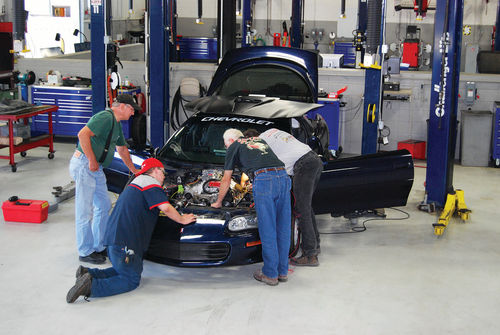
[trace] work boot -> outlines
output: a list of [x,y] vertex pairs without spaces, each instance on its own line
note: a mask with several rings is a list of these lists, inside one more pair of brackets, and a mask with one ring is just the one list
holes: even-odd
[[310,266],[315,267],[319,266],[319,262],[318,257],[317,255],[307,256],[303,255],[300,257],[296,258],[292,258],[290,259],[290,263],[291,265],[300,266]]
[[89,272],[89,268],[85,267],[81,265],[80,265],[77,270],[75,276],[77,278],[78,278],[84,275],[84,274]]
[[253,275],[256,280],[264,283],[271,286],[275,286],[278,285],[278,278],[270,278],[264,275],[261,270],[256,270]]
[[78,298],[78,297],[83,296],[86,298],[90,296],[91,292],[92,278],[90,274],[86,273],[77,279],[75,284],[68,292],[66,298],[67,303],[71,303],[75,302]]
[[281,282],[287,282],[288,280],[288,276],[286,275],[279,275],[278,277],[278,281]]
[[105,258],[108,257],[107,248],[105,248],[101,251],[99,252],[95,252]]
[[106,258],[95,252],[94,252],[87,256],[79,256],[79,259],[81,262],[85,262],[95,264],[103,264],[106,260]]

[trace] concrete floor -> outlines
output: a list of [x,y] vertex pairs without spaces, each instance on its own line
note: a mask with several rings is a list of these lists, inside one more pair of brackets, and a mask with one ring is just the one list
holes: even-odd
[[[424,197],[425,168],[415,168],[415,181],[408,204],[403,210],[411,214],[409,219],[400,221],[371,221],[366,223],[367,231],[358,234],[322,235],[321,265],[317,268],[291,268],[290,281],[273,288],[257,282],[250,276],[259,264],[238,267],[186,269],[160,265],[146,261],[141,285],[137,290],[119,296],[96,299],[86,302],[81,299],[72,305],[65,303],[65,295],[75,281],[74,274],[79,264],[76,251],[74,233],[73,200],[66,201],[42,224],[0,222],[0,334],[90,334],[94,333],[123,334],[351,334],[498,334],[500,325],[500,227],[497,210],[500,206],[498,194],[500,183],[500,169],[455,166],[455,187],[464,189],[467,204],[473,211],[470,221],[465,224],[454,218],[441,239],[434,236],[431,224],[437,221],[436,216],[417,211],[416,206]],[[75,144],[56,143],[56,159],[48,161],[46,149],[39,148],[29,151],[27,158],[15,157],[19,161],[17,173],[13,173],[5,160],[0,162],[0,198],[2,202],[12,195],[35,199],[51,199],[51,187],[69,182],[68,161]],[[321,232],[338,232],[349,228],[350,222],[318,215]],[[389,218],[404,217],[402,213],[387,209]]]

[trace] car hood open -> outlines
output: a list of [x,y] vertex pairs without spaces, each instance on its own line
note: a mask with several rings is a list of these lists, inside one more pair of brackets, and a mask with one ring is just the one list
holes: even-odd
[[199,112],[215,114],[230,114],[271,119],[278,118],[287,118],[300,117],[312,110],[322,107],[321,104],[299,102],[284,100],[277,98],[247,96],[243,97],[229,98],[218,96],[208,96],[193,101],[185,105],[186,109],[190,110],[194,112]]

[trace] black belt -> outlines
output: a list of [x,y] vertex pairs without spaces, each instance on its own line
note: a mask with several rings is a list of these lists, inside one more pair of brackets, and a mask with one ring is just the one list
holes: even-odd
[[254,172],[254,176],[256,176],[261,173],[275,171],[285,170],[285,168],[283,167],[271,167],[269,168],[265,168],[258,170]]

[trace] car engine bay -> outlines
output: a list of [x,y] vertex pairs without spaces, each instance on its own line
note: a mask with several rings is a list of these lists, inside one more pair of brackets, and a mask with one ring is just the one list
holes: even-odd
[[[164,184],[170,202],[176,209],[180,209],[190,206],[196,206],[207,207],[217,200],[220,185],[223,174],[223,170],[215,169],[194,169],[192,170],[179,170],[174,174],[167,175],[165,179]],[[234,173],[230,185],[229,190],[222,203],[223,207],[249,208],[253,207],[253,200],[251,183],[247,175],[243,173]]]

